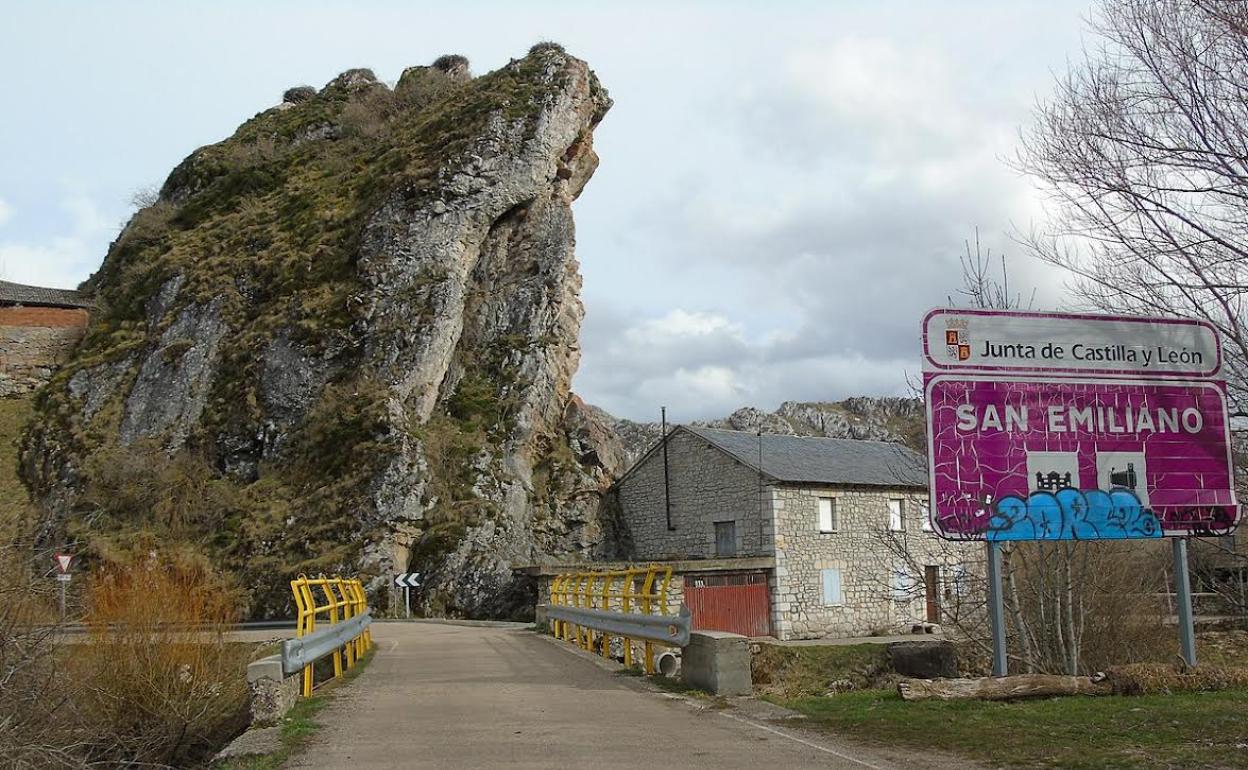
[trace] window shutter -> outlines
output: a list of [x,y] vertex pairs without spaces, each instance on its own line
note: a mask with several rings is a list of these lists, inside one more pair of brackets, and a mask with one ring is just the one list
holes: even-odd
[[819,498],[818,503],[819,508],[818,515],[818,528],[820,532],[834,532],[837,528],[835,502],[832,498]]
[[842,588],[841,583],[841,573],[839,569],[831,568],[821,570],[821,574],[823,591],[823,603],[828,606],[838,605],[843,604]]
[[888,501],[889,507],[889,528],[893,531],[904,531],[903,501],[900,499],[891,499]]

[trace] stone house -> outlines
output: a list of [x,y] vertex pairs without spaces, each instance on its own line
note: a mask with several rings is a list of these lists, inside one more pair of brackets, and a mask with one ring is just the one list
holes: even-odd
[[84,335],[89,317],[90,302],[76,291],[39,287],[0,281],[0,398],[30,393],[48,380],[59,366],[65,361]]
[[953,603],[970,604],[968,570],[980,570],[978,547],[942,541],[931,532],[927,512],[927,479],[923,457],[894,443],[750,433],[679,425],[650,450],[613,487],[624,553],[629,562],[668,561],[683,565],[675,588],[694,613],[694,627],[789,639],[860,636],[908,631],[917,625],[940,622]]

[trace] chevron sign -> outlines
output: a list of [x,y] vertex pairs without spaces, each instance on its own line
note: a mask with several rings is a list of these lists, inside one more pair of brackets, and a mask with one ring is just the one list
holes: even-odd
[[395,585],[402,588],[420,587],[420,573],[403,573],[395,577]]

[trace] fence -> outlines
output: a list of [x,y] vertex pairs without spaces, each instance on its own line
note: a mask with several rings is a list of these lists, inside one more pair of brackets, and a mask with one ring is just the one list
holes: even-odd
[[634,664],[634,645],[641,643],[645,672],[655,673],[654,645],[683,646],[688,644],[691,622],[689,610],[682,606],[678,615],[667,614],[667,594],[672,578],[672,568],[652,564],[648,567],[613,571],[591,571],[563,573],[553,578],[547,614],[554,637],[574,643],[586,650],[598,650],[603,657],[611,657],[611,640],[618,637],[621,641],[623,663],[628,667]]
[[[284,675],[289,676],[302,669],[302,695],[310,698],[313,688],[313,667],[317,660],[332,654],[335,678],[342,678],[344,651],[347,669],[351,669],[372,645],[370,625],[371,617],[362,583],[357,579],[331,578],[310,578],[302,575],[290,582],[297,609],[296,638],[284,641],[281,656]],[[318,616],[324,615],[325,626],[318,628]],[[317,604],[318,591],[325,600],[324,604]]]

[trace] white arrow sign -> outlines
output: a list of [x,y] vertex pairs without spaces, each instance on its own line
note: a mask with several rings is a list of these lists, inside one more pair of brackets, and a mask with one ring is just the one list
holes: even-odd
[[420,573],[403,573],[395,577],[395,585],[403,588],[420,587]]

